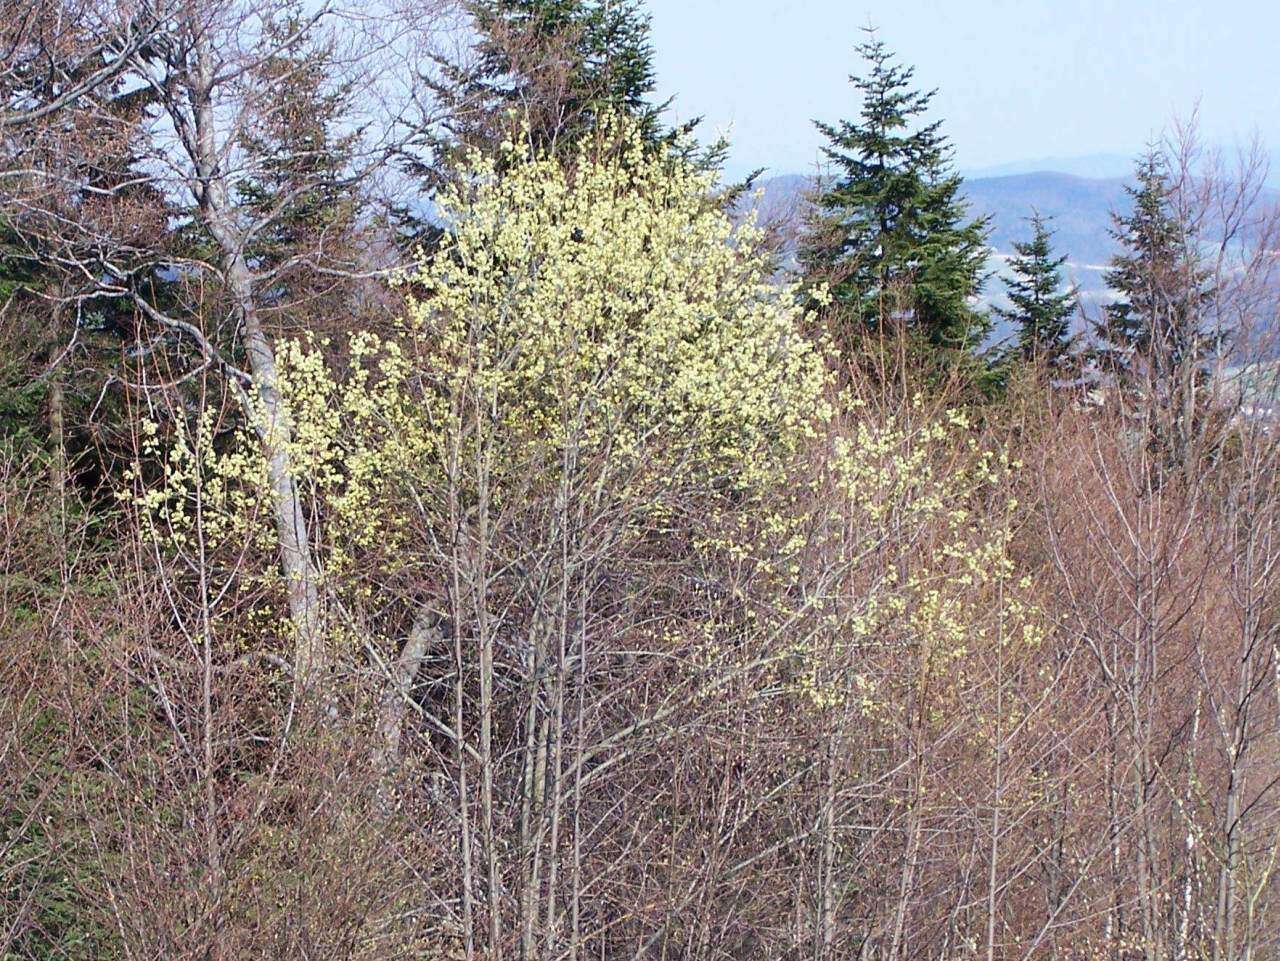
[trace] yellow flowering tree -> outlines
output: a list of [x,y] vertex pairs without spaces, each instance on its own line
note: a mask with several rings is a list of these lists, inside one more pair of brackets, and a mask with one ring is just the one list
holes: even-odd
[[801,311],[793,288],[775,285],[759,231],[751,222],[736,226],[711,199],[715,180],[703,171],[650,156],[634,133],[615,133],[612,149],[582,152],[570,169],[551,159],[497,160],[476,156],[461,183],[450,187],[438,201],[447,232],[444,244],[411,273],[410,334],[421,342],[425,363],[449,375],[436,394],[443,411],[462,388],[484,395],[491,413],[486,429],[508,448],[557,457],[568,444],[583,452],[605,450],[619,470],[645,459],[691,477],[699,470],[722,474],[756,462],[775,446],[793,450],[818,412],[824,371],[800,330]]
[[[814,938],[836,938],[839,886],[858,854],[838,840],[865,813],[860,789],[875,783],[883,822],[910,846],[927,829],[925,752],[955,742],[951,720],[993,643],[1033,643],[1034,612],[1018,604],[1006,523],[982,523],[1013,509],[998,499],[1012,465],[978,447],[966,417],[910,402],[897,412],[867,411],[838,396],[795,289],[777,281],[759,229],[726,216],[709,175],[648,151],[624,128],[582,146],[573,164],[507,151],[497,159],[476,156],[438,201],[445,240],[400,277],[407,309],[391,336],[354,335],[342,344],[304,339],[279,347],[278,391],[291,425],[287,448],[327,609],[330,658],[378,679],[375,756],[391,791],[398,782],[410,721],[450,764],[462,905],[454,935],[478,951],[516,944],[525,958],[569,949],[576,925],[606,926],[634,903],[659,903],[707,867],[695,853],[725,830],[697,801],[723,781],[732,751],[682,757],[687,806],[648,780],[645,767],[691,731],[760,725],[757,734],[819,744],[817,754],[751,759],[762,810],[808,811],[811,828],[783,830],[768,843],[814,852]],[[163,480],[139,494],[157,541],[179,557],[197,530],[221,585],[256,586],[258,598],[281,597],[280,576],[269,562],[270,486],[249,425],[228,431],[199,426],[149,441],[168,464]],[[618,865],[655,856],[645,845],[684,837],[690,860],[664,853],[668,867],[619,894],[583,901]],[[630,799],[627,819],[612,817],[620,783]],[[586,825],[598,826],[589,859],[579,848]],[[963,741],[974,757],[990,751],[990,738]]]
[[[697,563],[693,519],[743,507],[780,479],[823,415],[824,364],[801,332],[803,316],[794,289],[776,284],[756,226],[733,223],[713,199],[714,181],[704,173],[647,152],[633,132],[617,130],[582,148],[573,164],[507,153],[497,161],[479,157],[439,201],[447,240],[406,279],[411,292],[406,333],[423,376],[422,406],[434,449],[416,475],[423,526],[457,535],[439,538],[434,564],[447,589],[448,620],[469,638],[469,649],[455,648],[458,705],[476,696],[482,862],[489,943],[501,943],[507,923],[527,954],[562,923],[561,913],[591,879],[567,879],[563,859],[570,829],[600,804],[600,787],[583,766],[618,765],[671,728],[674,715],[708,686],[704,655],[724,629],[686,586]],[[495,758],[494,732],[512,724],[521,731],[521,748],[505,766]],[[517,823],[512,860],[502,864],[495,820]],[[498,704],[494,678],[520,676],[519,698]],[[508,885],[518,893],[516,914],[506,914],[496,898]],[[627,675],[616,674],[620,657],[633,666]]]

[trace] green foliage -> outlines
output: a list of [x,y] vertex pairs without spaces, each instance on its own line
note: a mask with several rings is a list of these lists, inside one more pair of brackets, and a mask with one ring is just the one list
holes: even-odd
[[986,222],[966,219],[966,206],[960,195],[962,179],[951,170],[951,150],[938,121],[916,125],[928,108],[934,93],[912,89],[913,68],[897,65],[883,43],[873,34],[856,49],[870,67],[865,75],[850,78],[862,97],[858,120],[816,125],[829,141],[823,152],[836,169],[835,181],[815,198],[817,212],[802,242],[800,259],[809,279],[828,282],[835,303],[864,327],[872,329],[886,320],[901,322],[932,347],[949,352],[972,352],[979,347],[990,323],[972,303],[984,280]]
[[[626,117],[649,152],[709,171],[721,170],[730,146],[723,136],[701,146],[693,135],[700,117],[669,128],[662,119],[669,102],[654,102],[655,76],[649,16],[640,0],[470,0],[468,4],[477,35],[473,59],[462,63],[440,58],[439,77],[429,81],[445,110],[439,131],[424,132],[406,152],[408,169],[434,191],[455,178],[468,166],[470,152],[477,149],[501,160],[501,144],[520,139],[529,151],[571,163],[581,145],[594,139],[598,145],[608,139],[612,118]],[[395,214],[408,245],[433,246],[441,238],[438,224],[403,206]],[[719,200],[728,210],[758,176],[758,170],[739,182],[721,188]]]
[[89,640],[72,634],[70,625],[57,620],[86,601],[100,570],[96,556],[83,580],[71,583],[65,572],[79,560],[64,533],[63,508],[49,489],[45,465],[39,457],[14,455],[12,440],[0,438],[0,803],[0,959],[18,961],[104,961],[117,957],[111,926],[89,894],[101,879],[104,861],[81,814],[83,802],[100,790],[105,772],[95,765],[76,765],[86,728],[96,724],[94,693],[72,681],[69,662],[84,663],[93,657],[78,652]]
[[1219,344],[1217,337],[1203,329],[1203,312],[1213,298],[1204,269],[1198,263],[1197,240],[1189,224],[1183,223],[1172,208],[1173,192],[1167,162],[1154,148],[1138,161],[1135,184],[1125,188],[1134,205],[1128,214],[1115,213],[1113,235],[1123,249],[1113,258],[1105,280],[1118,299],[1107,307],[1103,323],[1097,329],[1099,361],[1106,371],[1125,377],[1132,373],[1136,356],[1152,361],[1156,379],[1167,378],[1185,363],[1198,364]]
[[[80,456],[102,467],[100,422],[110,422],[116,397],[103,388],[120,367],[122,349],[137,333],[134,304],[122,291],[131,288],[151,294],[165,287],[147,252],[167,239],[166,200],[153,178],[140,170],[141,140],[157,99],[154,90],[118,77],[85,93],[75,107],[51,114],[52,131],[42,123],[13,130],[12,155],[32,172],[11,171],[0,205],[0,435],[26,452],[64,448],[68,462],[77,467]],[[18,82],[8,95],[33,108],[62,96],[64,84],[84,79],[102,67],[109,47],[79,60],[74,45],[50,47],[47,68],[8,76]],[[60,424],[54,426],[49,407],[60,407]],[[100,424],[87,425],[89,410],[96,409]]]
[[16,234],[0,219],[0,304],[6,305],[11,316],[7,329],[0,333],[0,439],[24,451],[43,446],[42,427],[39,421],[44,402],[45,386],[32,377],[29,346],[34,339],[33,325],[26,316],[16,317],[30,291],[48,280],[38,266],[21,248]]
[[1225,332],[1213,328],[1217,293],[1211,275],[1201,262],[1199,220],[1187,212],[1180,186],[1172,181],[1166,157],[1153,148],[1138,163],[1135,184],[1127,188],[1134,205],[1128,214],[1115,214],[1113,234],[1123,249],[1113,259],[1106,280],[1118,296],[1097,327],[1095,354],[1102,374],[1115,380],[1123,400],[1134,402],[1133,412],[1143,421],[1142,434],[1158,478],[1189,463],[1190,452],[1210,438],[1205,428],[1214,421],[1210,410],[1209,363],[1225,343]]
[[[258,273],[279,269],[289,259],[322,248],[343,252],[358,210],[348,179],[356,134],[337,132],[347,112],[349,89],[334,81],[333,47],[310,38],[296,13],[269,26],[270,35],[278,38],[279,52],[255,68],[276,96],[271,108],[243,139],[250,174],[235,186],[244,214],[262,220],[245,257]],[[274,288],[268,290],[267,302],[284,299],[287,280],[276,276]]]
[[474,0],[468,5],[479,35],[473,64],[441,63],[443,76],[436,86],[452,117],[444,138],[433,141],[438,176],[441,160],[458,162],[469,148],[491,149],[523,124],[533,150],[569,152],[586,132],[596,128],[601,115],[623,114],[633,119],[645,139],[654,143],[663,137],[658,119],[663,107],[649,102],[655,83],[649,32],[649,18],[636,0]]
[[1060,269],[1067,259],[1065,255],[1055,257],[1052,245],[1052,233],[1039,213],[1030,218],[1033,233],[1030,241],[1014,242],[1015,254],[1011,261],[1013,277],[1005,282],[1012,308],[996,311],[1001,316],[1018,327],[1018,349],[1023,359],[1040,361],[1057,370],[1064,363],[1070,344],[1070,319],[1078,310],[1077,290],[1064,288]]
[[76,817],[77,802],[97,788],[94,772],[65,772],[58,760],[68,741],[64,718],[47,709],[22,735],[21,749],[30,758],[44,758],[14,796],[9,797],[0,812],[0,874],[6,889],[0,892],[0,914],[10,911],[24,915],[15,940],[0,957],[38,961],[91,961],[116,957],[114,937],[104,918],[86,900],[86,891],[98,884],[100,867],[85,824]]

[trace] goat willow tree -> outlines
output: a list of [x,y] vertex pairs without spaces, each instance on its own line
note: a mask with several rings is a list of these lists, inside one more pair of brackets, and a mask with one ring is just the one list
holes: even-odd
[[[416,278],[426,291],[413,312],[437,366],[455,373],[434,399],[440,425],[439,484],[424,497],[430,527],[462,535],[436,564],[450,585],[450,620],[478,652],[480,830],[489,953],[502,951],[504,922],[514,925],[520,958],[551,955],[553,944],[576,952],[611,912],[584,895],[599,881],[601,864],[582,860],[583,824],[598,823],[598,769],[649,749],[710,680],[696,671],[673,669],[715,638],[702,635],[697,612],[674,604],[661,613],[674,584],[628,587],[647,563],[678,577],[686,535],[670,519],[691,511],[710,517],[729,509],[734,496],[751,500],[768,474],[801,439],[822,381],[821,367],[798,332],[798,309],[790,292],[772,290],[754,230],[736,230],[707,200],[710,179],[649,157],[634,135],[596,161],[581,155],[572,176],[550,161],[535,161],[500,179],[485,161],[442,204],[454,222],[453,242]],[[495,742],[495,677],[520,676],[519,765],[501,764]],[[498,822],[519,822],[512,863],[503,864]],[[639,692],[659,677],[667,688],[655,705]],[[508,886],[519,892],[514,913],[498,899]],[[635,672],[623,671],[625,647],[634,649]],[[628,843],[611,830],[608,844]]]
[[[694,602],[674,603],[679,581],[697,576],[716,520],[755,501],[809,434],[825,378],[820,360],[801,334],[795,291],[775,288],[755,229],[735,226],[709,198],[710,176],[651,156],[638,136],[609,134],[582,150],[571,171],[556,161],[523,157],[479,160],[440,199],[447,241],[409,277],[412,305],[398,339],[355,338],[348,346],[349,368],[333,371],[314,343],[297,342],[277,354],[278,399],[294,426],[286,446],[301,513],[311,520],[317,573],[337,612],[324,646],[340,659],[382,677],[379,721],[384,791],[395,789],[407,718],[417,713],[430,739],[446,738],[458,781],[461,910],[452,927],[472,955],[476,930],[494,958],[509,940],[528,958],[548,939],[580,946],[606,910],[583,895],[594,882],[581,855],[583,820],[594,820],[593,786],[602,772],[671,733],[675,713],[729,682],[704,668],[718,633]],[[159,546],[185,570],[198,620],[229,639],[246,606],[241,592],[278,597],[287,587],[264,553],[275,486],[271,458],[244,427],[229,444],[209,417],[176,436],[152,441],[169,470],[138,498]],[[454,661],[451,685],[417,675],[422,662]],[[671,519],[686,512],[706,519],[701,543]],[[655,569],[666,573],[640,589],[634,575]],[[258,652],[268,661],[290,656],[288,648]],[[661,678],[666,688],[655,701],[648,691]],[[498,699],[499,683],[519,692]]]
[[[325,644],[357,699],[365,679],[375,683],[374,793],[383,812],[418,803],[454,855],[435,867],[457,898],[428,934],[468,958],[632,957],[650,950],[697,956],[748,952],[766,932],[814,944],[815,957],[832,957],[847,937],[899,956],[916,942],[905,925],[947,880],[920,864],[919,844],[946,814],[932,803],[931,757],[976,750],[976,763],[1005,763],[1008,744],[958,739],[948,722],[998,636],[1001,658],[1033,657],[1036,614],[1014,606],[1006,524],[977,521],[1007,463],[970,447],[962,465],[942,452],[969,423],[911,403],[889,424],[838,425],[824,358],[800,332],[808,323],[797,288],[777,287],[757,229],[733,224],[713,198],[713,177],[650,152],[632,126],[582,145],[572,166],[506,145],[503,158],[477,156],[440,199],[446,241],[406,277],[410,304],[396,337],[353,336],[338,366],[318,340],[288,342],[278,353],[279,394],[294,427],[288,451],[330,611]],[[214,671],[247,656],[238,638],[258,638],[253,663],[288,664],[288,643],[240,627],[280,619],[284,589],[272,556],[270,465],[248,424],[228,433],[207,417],[183,433],[150,442],[169,470],[137,498]],[[902,857],[876,867],[876,884],[902,891],[898,899],[857,900],[847,886],[860,854],[841,838],[868,815],[887,826],[865,842],[901,845]],[[782,887],[749,894],[747,871],[778,872]],[[808,744],[818,738],[820,762],[805,750],[752,751],[750,743]],[[1011,874],[1024,870],[1000,836],[987,847]],[[729,921],[706,909],[711,902],[737,905]],[[729,785],[741,795],[729,811],[720,806]],[[228,878],[244,872],[221,857]]]

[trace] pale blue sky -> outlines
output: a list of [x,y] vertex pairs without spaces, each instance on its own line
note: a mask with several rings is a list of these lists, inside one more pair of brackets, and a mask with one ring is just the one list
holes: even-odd
[[856,94],[845,78],[858,67],[853,50],[861,26],[873,21],[890,48],[916,67],[919,85],[940,88],[933,107],[954,142],[959,167],[976,168],[1035,158],[1135,152],[1175,116],[1186,116],[1197,103],[1206,137],[1224,144],[1258,131],[1273,150],[1280,151],[1280,0],[789,0],[650,0],[660,93],[674,96],[677,117],[703,115],[710,130],[730,129],[735,146],[730,166],[732,174],[760,164],[776,172],[811,172],[820,140],[810,121],[853,116]]

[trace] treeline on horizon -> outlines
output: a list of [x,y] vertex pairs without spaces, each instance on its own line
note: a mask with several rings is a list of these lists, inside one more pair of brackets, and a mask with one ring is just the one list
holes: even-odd
[[[365,5],[237,0],[0,0],[0,959],[425,959],[1254,961],[1280,958],[1275,875],[1280,849],[1280,456],[1273,366],[1280,230],[1260,150],[1216,156],[1182,125],[1138,160],[1107,278],[1114,301],[1090,312],[1064,280],[1051,222],[1030,211],[998,311],[987,307],[987,223],[969,213],[931,97],[874,31],[852,39],[848,116],[820,119],[825,167],[798,230],[741,215],[751,184],[720,175],[727,148],[657,104],[647,13],[637,0],[393,0]],[[992,344],[997,318],[1016,335]]]

